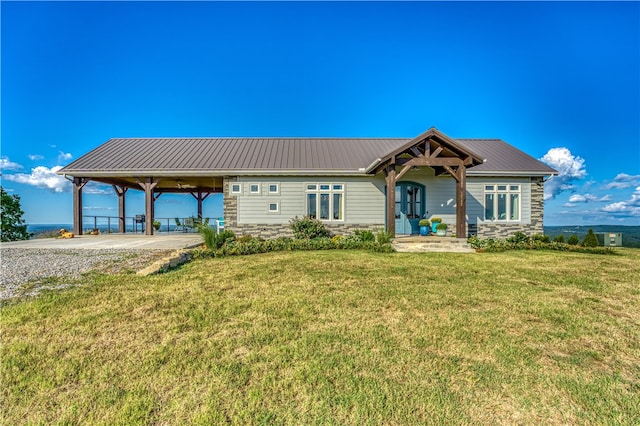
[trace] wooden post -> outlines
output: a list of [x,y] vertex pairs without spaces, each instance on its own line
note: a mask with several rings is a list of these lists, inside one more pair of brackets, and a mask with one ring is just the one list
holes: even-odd
[[145,193],[145,235],[153,235],[154,231],[153,224],[154,216],[154,195],[153,191],[155,187],[160,181],[151,177],[146,177],[144,181],[140,179],[136,179],[139,185],[144,189]]
[[457,169],[456,190],[456,238],[467,238],[466,231],[466,167],[462,165]]
[[395,164],[391,164],[386,171],[386,183],[387,191],[386,210],[387,211],[386,218],[386,228],[387,232],[392,236],[390,237],[395,237],[395,197],[396,179]]
[[77,235],[82,235],[83,228],[82,213],[82,189],[86,184],[89,180],[88,178],[74,177],[73,180],[73,208],[74,224],[73,233]]
[[118,233],[126,233],[126,225],[125,221],[126,215],[125,194],[129,188],[124,186],[112,185],[118,197],[119,207],[118,212],[119,210]]
[[197,216],[200,220],[201,219],[203,218],[202,213],[202,208],[203,202],[210,194],[211,196],[211,192],[204,193],[200,191],[196,192],[198,193],[193,193],[192,191],[191,195],[197,200]]

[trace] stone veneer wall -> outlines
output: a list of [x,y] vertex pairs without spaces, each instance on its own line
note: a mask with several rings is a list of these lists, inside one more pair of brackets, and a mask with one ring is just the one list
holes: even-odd
[[508,224],[502,223],[498,224],[488,223],[478,223],[477,236],[481,238],[498,238],[503,239],[512,236],[515,232],[520,231],[528,235],[539,234],[543,234],[544,194],[544,183],[542,177],[533,177],[531,180],[531,222],[528,224]]
[[[249,235],[266,239],[281,237],[293,237],[293,233],[288,224],[277,225],[273,224],[248,224],[236,225],[233,227],[228,227],[225,221],[225,229],[230,229],[238,236]],[[355,229],[364,230],[369,230],[376,232],[380,230],[384,230],[384,225],[360,224],[333,224],[325,223],[326,228],[334,235],[348,235],[353,234]]]
[[233,196],[230,196],[230,182],[237,182],[237,177],[223,177],[223,208],[225,224],[225,229],[229,229],[235,232],[234,228],[237,226],[237,197]]

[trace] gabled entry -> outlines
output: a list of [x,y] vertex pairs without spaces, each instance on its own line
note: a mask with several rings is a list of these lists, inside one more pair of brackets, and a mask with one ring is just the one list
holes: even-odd
[[462,238],[466,237],[466,169],[483,163],[483,158],[465,148],[433,127],[406,144],[381,158],[369,172],[375,174],[381,171],[385,173],[387,190],[386,209],[386,229],[392,235],[396,234],[397,201],[396,188],[402,177],[412,168],[431,167],[435,172],[436,176],[448,174],[456,180],[456,236]]

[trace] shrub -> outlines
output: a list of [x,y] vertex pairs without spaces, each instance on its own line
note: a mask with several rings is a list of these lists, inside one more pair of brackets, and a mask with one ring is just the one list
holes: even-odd
[[373,233],[371,231],[367,230],[363,230],[355,229],[354,231],[354,235],[364,242],[371,242],[375,241],[375,237]]
[[529,243],[530,239],[527,235],[520,231],[516,231],[512,237],[507,238],[507,242],[518,244],[523,243]]
[[376,239],[377,243],[381,245],[386,244],[390,244],[392,239],[390,233],[384,230],[379,230],[376,235]]
[[439,230],[446,230],[448,227],[449,226],[445,223],[439,223],[436,225],[436,229]]
[[203,238],[206,247],[211,250],[219,247],[216,246],[216,234],[215,230],[209,227],[199,226],[198,231]]
[[597,247],[599,244],[597,238],[592,229],[589,229],[589,230],[582,243],[583,247]]
[[296,239],[304,239],[327,238],[331,236],[330,232],[326,228],[322,222],[309,216],[298,218],[297,216],[290,220],[290,226]]
[[577,235],[578,234],[573,234],[568,238],[567,242],[570,246],[571,245],[575,246],[579,244],[579,239]]
[[216,235],[215,242],[215,248],[218,249],[223,246],[232,242],[236,239],[236,235],[231,230],[225,229],[225,230],[221,232]]
[[431,222],[427,219],[421,219],[419,222],[419,226],[421,227],[425,226],[427,227],[431,226]]
[[549,236],[540,234],[535,234],[531,237],[532,241],[535,241],[545,243],[550,243],[551,241]]
[[556,236],[553,241],[559,243],[563,243],[565,242],[565,238],[563,234],[559,234],[561,235]]

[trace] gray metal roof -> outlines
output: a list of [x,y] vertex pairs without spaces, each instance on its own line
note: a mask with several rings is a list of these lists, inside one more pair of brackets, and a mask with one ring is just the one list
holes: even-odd
[[509,144],[499,139],[455,139],[459,144],[480,155],[486,160],[485,163],[474,167],[468,170],[469,175],[522,175],[526,176],[539,175],[549,176],[557,174],[557,171],[531,156]]
[[[57,173],[83,177],[106,176],[151,176],[174,175],[212,176],[245,174],[363,174],[365,169],[377,159],[400,148],[413,139],[409,138],[115,138],[108,141],[64,167]],[[486,159],[486,163],[469,169],[469,173],[536,175],[541,174],[549,175],[556,172],[537,160],[503,141],[495,139],[455,139],[459,144]]]

